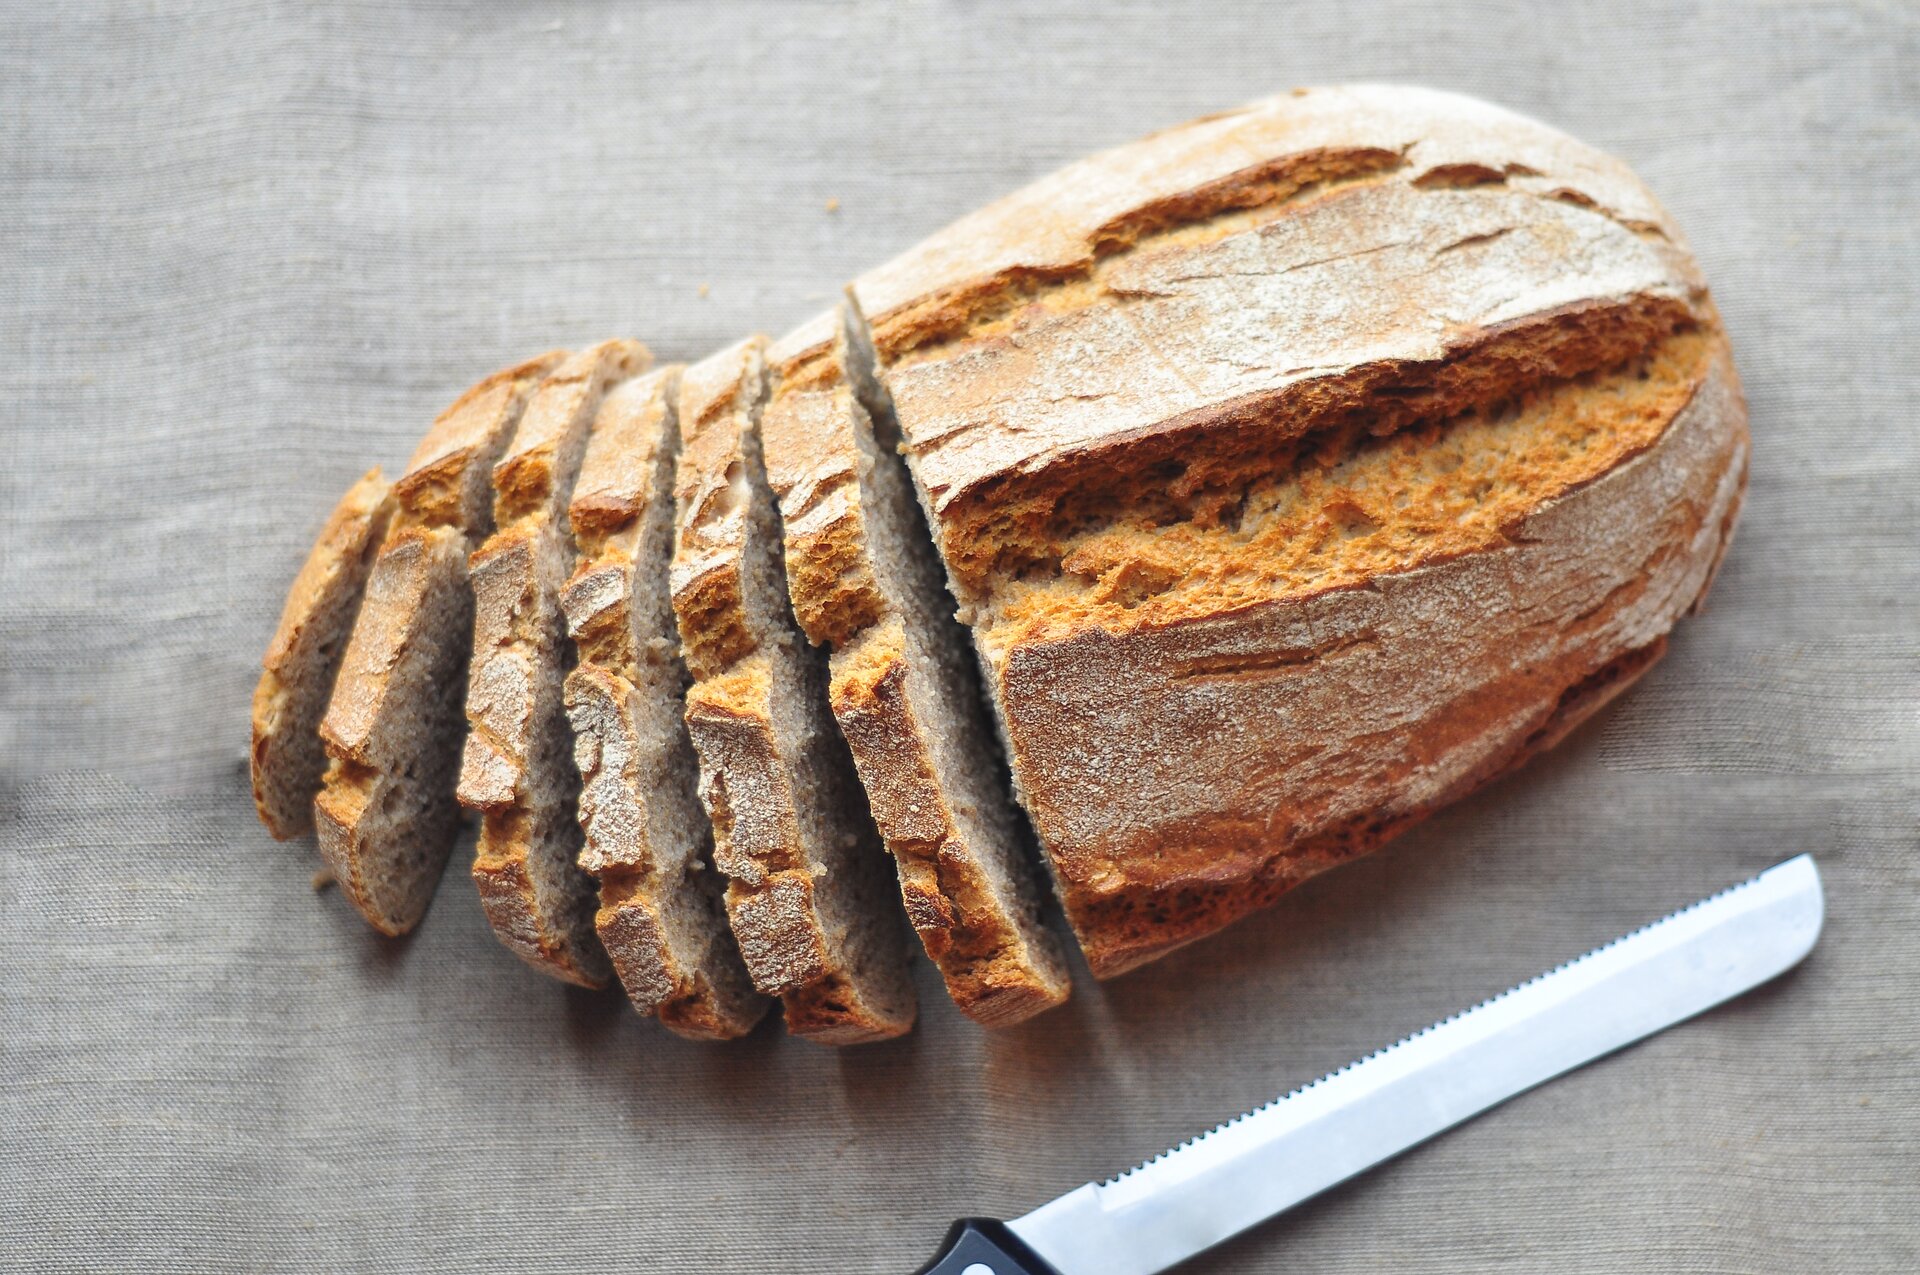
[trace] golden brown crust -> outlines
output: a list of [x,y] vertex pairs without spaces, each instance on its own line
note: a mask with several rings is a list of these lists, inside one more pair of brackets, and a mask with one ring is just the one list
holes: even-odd
[[1747,447],[1746,416],[1722,345],[1697,389],[1651,447],[1525,514],[1495,546],[1272,602],[1123,633],[1089,629],[1064,640],[1014,645],[997,668],[1017,776],[1061,880],[1066,908],[1096,974],[1110,977],[1239,917],[1305,877],[1372,847],[1564,733],[1554,723],[1592,708],[1592,679],[1602,670],[1632,673],[1705,588],[1737,509]]
[[655,1015],[674,1032],[702,1040],[741,1036],[763,1017],[769,1004],[755,992],[725,925],[718,880],[700,861],[712,850],[709,826],[694,791],[695,760],[681,719],[686,672],[678,657],[670,604],[663,596],[671,535],[670,480],[676,430],[672,408],[682,370],[677,365],[628,381],[609,392],[600,408],[568,509],[579,552],[575,571],[560,594],[580,663],[566,676],[565,697],[582,785],[577,809],[585,839],[578,862],[601,882],[595,928],[627,995],[638,1011]]
[[491,526],[489,468],[500,445],[501,422],[516,420],[532,387],[561,364],[568,352],[556,350],[494,373],[466,391],[440,415],[416,449],[395,488],[410,526],[453,526],[471,535]]
[[696,681],[686,698],[686,723],[700,762],[700,795],[714,827],[714,863],[727,877],[727,916],[756,989],[783,999],[789,1031],[821,1043],[844,1044],[886,1038],[910,1029],[914,1013],[905,957],[868,896],[878,853],[870,825],[854,805],[852,769],[836,740],[820,732],[825,711],[814,654],[806,650],[776,572],[782,531],[768,491],[763,452],[764,339],[755,337],[691,367],[683,377],[679,413],[683,442],[676,474],[676,552],[671,576],[674,607],[686,661]]
[[253,696],[250,768],[253,796],[259,817],[276,839],[287,840],[312,828],[312,802],[321,787],[326,761],[317,731],[358,609],[365,582],[395,507],[391,487],[376,467],[356,482],[334,508],[290,589],[276,630],[263,659],[263,673]]
[[600,402],[608,387],[646,370],[652,357],[638,341],[619,339],[589,347],[552,370],[533,396],[493,472],[497,529],[469,562],[475,601],[472,662],[467,695],[468,732],[457,790],[460,802],[483,815],[472,873],[489,921],[502,942],[535,969],[589,988],[603,985],[613,972],[593,927],[595,888],[575,863],[581,835],[574,811],[579,779],[570,762],[563,696],[565,625],[558,598],[575,554],[566,509]]
[[1078,918],[1094,941],[1085,951],[1098,978],[1111,978],[1141,966],[1271,905],[1278,897],[1316,874],[1371,853],[1434,813],[1524,766],[1527,761],[1550,749],[1635,682],[1664,654],[1668,640],[1663,636],[1646,646],[1629,651],[1568,687],[1521,743],[1505,756],[1485,762],[1418,807],[1385,814],[1362,815],[1261,860],[1243,873],[1225,873],[1218,879],[1186,878],[1177,887],[1119,891],[1093,899]]
[[[893,508],[887,508],[877,468],[893,463],[879,452],[843,364],[849,353],[832,324],[814,320],[773,346],[775,389],[762,417],[767,472],[784,520],[786,582],[796,617],[811,642],[830,650],[829,702],[866,793],[874,822],[895,861],[906,914],[958,1007],[982,1024],[1008,1025],[1063,1002],[1071,990],[1059,944],[1037,921],[1037,884],[1012,820],[962,806],[1009,800],[982,728],[969,740],[950,724],[977,708],[968,702],[947,704],[947,730],[916,715],[908,688],[910,661],[936,662],[934,650],[911,650],[904,612],[925,607],[922,625],[951,625],[937,571],[914,572],[910,548],[895,544],[888,567],[870,536],[916,537],[923,534],[901,475]],[[929,694],[971,698],[970,686],[929,689]],[[950,756],[944,773],[935,763],[933,749],[944,746]]]
[[776,388],[762,416],[763,444],[769,483],[779,501],[783,522],[789,591],[797,620],[813,644],[839,648],[891,610],[875,576],[869,556],[859,490],[860,450],[845,422],[847,387],[829,350],[824,357],[815,352],[802,359],[806,372],[776,365]]

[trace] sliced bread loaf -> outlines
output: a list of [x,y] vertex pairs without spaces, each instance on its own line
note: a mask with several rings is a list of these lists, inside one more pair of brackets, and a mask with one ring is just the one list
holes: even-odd
[[531,966],[584,987],[603,985],[611,970],[593,926],[597,890],[575,861],[583,839],[575,809],[580,784],[562,692],[571,652],[558,599],[575,557],[566,509],[590,432],[606,389],[645,369],[651,357],[635,340],[613,340],[582,350],[541,382],[493,471],[495,531],[470,559],[475,607],[472,666],[465,700],[468,732],[457,785],[459,802],[483,814],[473,873],[488,918],[500,940]]
[[766,382],[762,338],[752,338],[695,365],[682,378],[679,415],[683,441],[676,477],[677,536],[670,586],[684,653],[695,682],[687,696],[686,718],[700,762],[700,793],[715,827],[715,861],[729,879],[726,908],[747,966],[760,991],[781,997],[789,1031],[823,1043],[847,1044],[893,1036],[908,1030],[916,1014],[906,935],[880,845],[849,758],[828,707],[825,657],[809,645],[794,621],[784,577],[780,519],[764,470],[758,429]]
[[681,657],[668,587],[674,537],[673,482],[679,439],[675,410],[681,369],[675,366],[634,378],[609,390],[600,407],[568,508],[579,559],[560,599],[580,661],[565,680],[565,697],[582,784],[578,812],[585,839],[578,863],[601,882],[595,927],[631,1003],[679,1034],[718,1040],[742,1035],[761,1019],[770,1003],[754,990],[724,915],[723,880],[710,866],[713,832],[697,793],[698,765],[684,719],[684,698],[690,679]]
[[278,625],[263,660],[263,672],[253,697],[250,765],[253,795],[259,816],[275,839],[288,840],[313,827],[313,802],[323,781],[327,760],[318,730],[365,587],[394,508],[390,485],[377,467],[353,485],[333,510],[288,593]]
[[394,487],[397,506],[372,573],[319,731],[332,761],[313,809],[319,847],[344,895],[377,930],[400,934],[414,927],[433,895],[461,819],[454,795],[472,611],[466,556],[492,524],[489,471],[539,380],[565,357],[554,352],[483,379],[440,415]]
[[1076,164],[959,223],[856,284],[928,518],[983,663],[1019,790],[1055,868],[1069,917],[1097,974],[1122,972],[1263,905],[1293,883],[1360,852],[1550,742],[1652,662],[1670,625],[1700,597],[1730,533],[1746,471],[1745,413],[1714,310],[1682,239],[1652,197],[1622,165],[1541,125],[1475,101],[1423,90],[1363,87],[1299,92],[1185,125]]
[[977,670],[894,439],[878,437],[849,373],[848,340],[836,311],[802,327],[770,349],[774,387],[761,426],[767,471],[783,515],[788,585],[796,616],[811,641],[830,650],[830,699],[884,841],[895,858],[906,912],[959,1008],[988,1026],[1015,1023],[1066,1000],[1071,986],[1059,940],[1040,923],[1041,890],[982,699]]

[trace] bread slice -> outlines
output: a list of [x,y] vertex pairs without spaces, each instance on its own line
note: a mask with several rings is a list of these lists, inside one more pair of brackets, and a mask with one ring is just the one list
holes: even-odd
[[846,748],[828,710],[825,657],[809,645],[793,619],[784,576],[780,520],[763,468],[758,422],[765,393],[764,340],[756,336],[689,368],[682,380],[679,415],[683,439],[676,475],[677,537],[670,586],[684,653],[695,682],[687,696],[686,719],[700,763],[700,793],[714,825],[716,864],[728,875],[727,912],[752,979],[762,993],[781,996],[789,1031],[824,1044],[847,1044],[899,1035],[909,1029],[916,1013],[906,936],[886,864]]
[[684,719],[684,697],[690,679],[680,653],[668,583],[673,546],[673,480],[679,440],[675,411],[681,368],[675,365],[628,381],[609,390],[599,409],[568,510],[579,558],[560,600],[580,660],[565,681],[565,697],[582,784],[578,814],[585,837],[578,864],[601,882],[595,928],[633,1005],[681,1035],[720,1040],[742,1035],[763,1017],[770,1003],[754,990],[725,918],[722,878],[709,866],[713,832],[697,793],[698,766]]
[[1537,123],[1448,93],[1364,86],[1299,92],[1185,125],[1078,163],[944,231],[856,284],[928,520],[982,661],[1019,792],[1053,864],[1068,915],[1097,975],[1113,975],[1231,922],[1309,875],[1351,857],[1545,745],[1651,664],[1667,631],[1704,591],[1738,511],[1747,447],[1744,407],[1705,284],[1665,212],[1623,165]]
[[394,508],[390,485],[376,467],[354,484],[333,510],[288,593],[278,625],[263,660],[263,672],[253,697],[250,766],[254,800],[260,819],[276,839],[288,840],[313,828],[313,801],[321,786],[327,759],[317,731],[374,561]]
[[987,716],[974,661],[893,438],[876,437],[875,423],[855,392],[846,334],[836,312],[804,325],[769,351],[775,383],[762,426],[767,471],[783,513],[788,584],[796,615],[810,640],[830,650],[830,700],[883,838],[896,861],[907,915],[961,1010],[986,1025],[1012,1024],[1065,1001],[1071,986],[1059,940],[1040,923],[1041,890]]
[[397,507],[374,567],[319,731],[332,760],[313,810],[319,847],[343,894],[375,928],[392,935],[410,931],[429,905],[460,823],[454,792],[472,612],[466,556],[491,525],[490,470],[537,382],[565,356],[556,351],[485,378],[440,415],[394,487]]
[[555,369],[537,389],[493,472],[495,531],[469,561],[475,601],[472,665],[466,700],[467,736],[458,780],[458,800],[483,815],[473,872],[488,919],[502,942],[535,969],[589,988],[605,984],[612,970],[592,925],[597,890],[576,862],[582,839],[576,808],[580,779],[572,764],[573,742],[564,707],[563,686],[571,653],[557,596],[572,567],[574,547],[567,516],[568,500],[606,388],[644,370],[651,360],[643,345],[614,339],[583,350]]

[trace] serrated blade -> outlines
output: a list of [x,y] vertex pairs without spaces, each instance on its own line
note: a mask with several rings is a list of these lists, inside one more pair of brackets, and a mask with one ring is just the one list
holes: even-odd
[[1106,1182],[1082,1186],[1007,1225],[1063,1275],[1154,1275],[1527,1089],[1717,1005],[1793,967],[1811,950],[1821,929],[1825,903],[1813,859],[1804,854],[1390,1046]]

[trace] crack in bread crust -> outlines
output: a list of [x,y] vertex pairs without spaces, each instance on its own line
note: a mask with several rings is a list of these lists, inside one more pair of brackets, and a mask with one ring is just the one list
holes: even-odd
[[[1239,917],[1305,877],[1381,843],[1402,827],[1486,781],[1516,755],[1550,746],[1559,735],[1547,726],[1600,670],[1657,644],[1705,590],[1738,508],[1747,447],[1744,407],[1722,341],[1712,339],[1707,367],[1651,445],[1536,503],[1499,540],[1441,559],[1381,568],[1352,583],[1123,632],[1088,627],[1065,639],[1012,644],[994,667],[1006,708],[1016,776],[1062,880],[1067,909],[1096,974],[1109,977]],[[1281,664],[1240,678],[1180,678],[1182,669],[1322,651],[1310,672]]]

